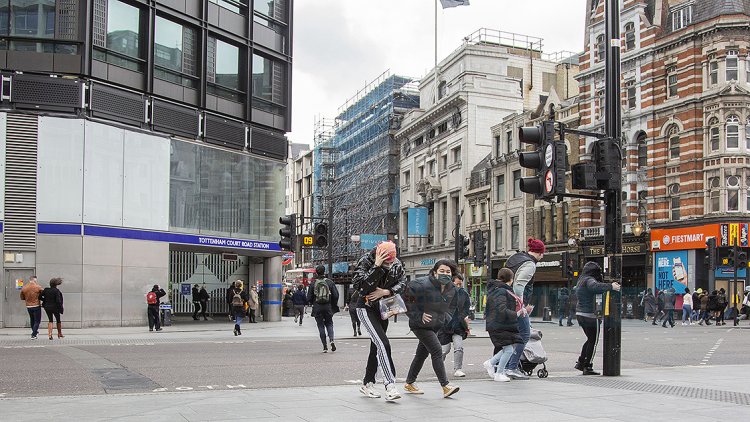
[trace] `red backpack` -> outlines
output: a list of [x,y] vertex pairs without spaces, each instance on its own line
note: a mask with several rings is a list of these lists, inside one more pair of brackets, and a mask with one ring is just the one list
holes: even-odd
[[158,303],[158,301],[156,293],[152,291],[151,291],[147,293],[146,298],[147,304],[152,305],[154,305]]

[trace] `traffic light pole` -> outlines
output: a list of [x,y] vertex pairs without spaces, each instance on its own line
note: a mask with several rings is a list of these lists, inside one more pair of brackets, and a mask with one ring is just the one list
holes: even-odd
[[[620,54],[621,43],[620,36],[620,13],[619,0],[607,0],[605,7],[606,32],[605,39],[607,43],[605,95],[605,132],[608,138],[613,139],[616,145],[620,146],[621,132],[621,96],[620,87],[621,83]],[[614,187],[610,186],[605,192],[605,251],[604,272],[609,274],[610,281],[621,283],[622,264],[622,194],[619,186],[622,175],[622,165],[611,166],[615,173],[612,178],[617,181]],[[621,292],[609,291],[608,302],[604,306],[603,359],[603,376],[619,376],[621,367]]]

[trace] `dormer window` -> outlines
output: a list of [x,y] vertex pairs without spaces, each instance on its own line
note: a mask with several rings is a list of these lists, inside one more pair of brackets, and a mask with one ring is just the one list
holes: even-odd
[[690,4],[676,8],[671,14],[672,22],[672,31],[677,31],[681,29],[686,27],[692,23],[692,17],[693,5],[691,4]]

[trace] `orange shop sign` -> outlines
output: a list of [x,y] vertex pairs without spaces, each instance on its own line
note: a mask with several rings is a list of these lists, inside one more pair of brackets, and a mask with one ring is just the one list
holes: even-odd
[[720,228],[719,224],[704,225],[692,227],[669,229],[653,229],[651,232],[651,250],[678,250],[701,249],[706,247],[706,241],[708,237],[714,237],[719,238]]

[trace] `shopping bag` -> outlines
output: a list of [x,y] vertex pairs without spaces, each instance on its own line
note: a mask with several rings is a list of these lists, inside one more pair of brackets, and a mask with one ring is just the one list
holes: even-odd
[[399,294],[395,294],[395,295],[385,298],[380,299],[379,307],[381,318],[386,321],[389,317],[397,315],[406,313],[406,307],[405,303]]

